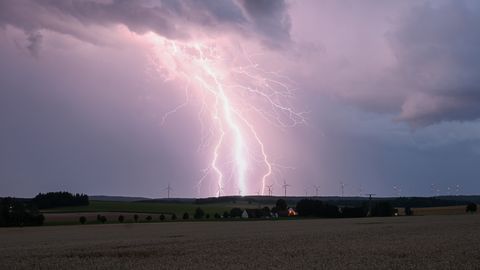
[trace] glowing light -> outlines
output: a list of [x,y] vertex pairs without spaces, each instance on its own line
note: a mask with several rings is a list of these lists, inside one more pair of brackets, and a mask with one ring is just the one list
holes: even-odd
[[[222,191],[228,184],[231,193],[237,187],[241,195],[250,194],[260,189],[263,196],[267,182],[274,172],[275,165],[267,153],[265,144],[261,137],[252,115],[254,113],[278,127],[291,127],[305,122],[304,112],[297,112],[289,105],[288,101],[293,95],[292,82],[276,72],[268,72],[262,69],[246,54],[241,52],[236,55],[236,59],[240,56],[245,64],[241,65],[235,64],[235,60],[228,58],[226,53],[213,43],[205,42],[181,42],[169,40],[151,33],[147,37],[154,45],[155,54],[153,64],[165,80],[180,79],[186,82],[185,91],[185,102],[177,106],[165,114],[162,120],[162,125],[170,115],[192,102],[191,91],[197,92],[201,105],[199,116],[203,127],[209,127],[203,142],[201,146],[208,147],[211,143],[211,161],[199,181],[199,187],[207,180],[212,173],[216,176],[215,190],[211,193],[220,196]],[[250,179],[258,179],[252,184]],[[235,184],[231,183],[234,178]]]

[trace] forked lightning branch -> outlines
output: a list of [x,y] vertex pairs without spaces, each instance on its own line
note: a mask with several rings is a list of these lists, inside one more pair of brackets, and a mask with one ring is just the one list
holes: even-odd
[[258,193],[264,195],[266,186],[271,182],[275,167],[260,131],[262,127],[256,117],[276,128],[292,127],[305,122],[304,112],[298,112],[291,106],[290,101],[294,95],[293,82],[277,73],[264,70],[252,60],[252,57],[241,51],[231,57],[219,46],[210,42],[182,42],[169,40],[154,34],[147,34],[154,47],[156,70],[168,80],[179,80],[185,83],[185,101],[164,115],[162,122],[174,116],[175,112],[190,103],[193,97],[200,101],[200,109],[198,113],[203,129],[203,146],[208,148],[209,162],[199,180],[198,187],[207,187],[209,194],[218,196],[230,194],[246,195]]

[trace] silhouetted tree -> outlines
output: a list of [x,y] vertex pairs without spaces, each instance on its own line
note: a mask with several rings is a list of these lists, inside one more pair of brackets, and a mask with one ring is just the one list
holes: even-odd
[[138,222],[139,218],[140,217],[136,214],[132,217],[134,218],[134,222]]
[[85,224],[87,220],[85,216],[81,216],[79,219],[79,221],[81,224]]
[[270,216],[271,215],[271,211],[269,207],[265,206],[262,210],[263,212],[263,216],[266,217]]
[[107,220],[106,216],[101,216],[100,221],[103,225],[105,222],[106,224]]
[[205,216],[206,219],[209,219],[210,218],[210,214],[207,213]]
[[[296,206],[296,210],[299,216],[306,217],[312,216],[317,217],[328,217],[332,218],[341,216],[339,210],[337,206],[325,203],[319,200],[303,199],[298,202]],[[350,214],[351,210],[347,208],[347,212]]]
[[46,193],[40,193],[31,200],[39,209],[43,209],[57,207],[70,206],[74,206],[89,205],[89,200],[88,195],[84,194],[78,194],[78,193],[74,195],[68,192],[50,192]]
[[146,219],[149,223],[152,219],[152,218],[150,215],[146,217]]
[[121,223],[125,222],[124,221],[124,217],[125,216],[121,215],[118,217],[118,221]]
[[164,221],[165,219],[165,217],[162,213],[159,217],[160,221]]
[[363,207],[343,207],[342,209],[341,216],[345,218],[352,218],[365,217],[367,214],[367,212],[365,208]]
[[184,213],[182,218],[185,220],[188,220],[189,219],[189,215],[188,212],[186,212]]
[[171,216],[171,220],[176,220],[177,218],[176,214],[174,212]]
[[472,214],[476,212],[477,210],[477,205],[474,203],[469,203],[466,207],[466,212],[472,213]]
[[199,206],[198,209],[197,207],[194,214],[194,218],[197,219],[202,219],[204,217],[205,213]]
[[371,216],[392,216],[394,212],[394,209],[391,203],[386,201],[379,201],[374,204],[372,208]]
[[233,217],[241,217],[241,216],[243,212],[240,208],[232,208],[230,212],[230,216]]
[[277,211],[286,211],[288,207],[287,202],[283,199],[278,199],[276,203],[276,207]]

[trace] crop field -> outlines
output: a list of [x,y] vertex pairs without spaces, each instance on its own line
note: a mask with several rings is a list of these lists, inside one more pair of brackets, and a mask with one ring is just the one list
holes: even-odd
[[57,226],[13,228],[0,228],[0,268],[5,269],[413,269],[477,269],[480,264],[480,215],[464,215],[446,216],[426,216],[348,219],[315,219],[243,222],[188,222]]

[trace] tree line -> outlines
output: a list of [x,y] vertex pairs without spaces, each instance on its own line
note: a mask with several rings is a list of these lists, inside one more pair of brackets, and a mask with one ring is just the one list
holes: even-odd
[[49,192],[47,193],[40,193],[32,199],[33,204],[34,204],[40,209],[45,209],[57,207],[78,206],[89,205],[89,199],[88,195],[84,194],[74,194],[67,192]]
[[11,226],[34,226],[43,225],[44,220],[44,216],[40,213],[39,209],[44,209],[57,207],[89,205],[89,197],[85,194],[72,194],[68,192],[49,192],[47,193],[40,193],[32,199],[23,199],[8,197],[4,198],[0,198],[0,227]]
[[44,220],[44,216],[39,212],[37,207],[31,202],[27,200],[11,198],[10,196],[6,198],[0,198],[0,227],[17,226],[34,226],[43,225]]

